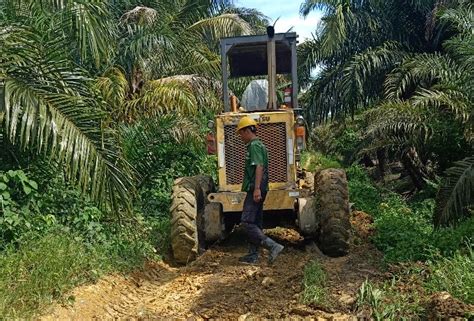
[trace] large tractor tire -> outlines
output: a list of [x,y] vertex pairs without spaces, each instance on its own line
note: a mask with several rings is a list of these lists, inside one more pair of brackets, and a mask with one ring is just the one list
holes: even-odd
[[195,177],[186,177],[177,179],[174,183],[172,197],[172,204],[170,209],[171,215],[171,242],[174,259],[179,263],[185,264],[195,260],[205,247],[205,242],[203,216],[204,209],[207,202],[206,197],[213,187],[212,179],[208,179],[204,176],[197,176]]
[[347,254],[349,250],[349,241],[351,230],[348,185],[345,171],[338,169],[327,169],[322,171],[316,176],[315,183],[315,194],[318,201],[319,225],[319,246],[323,253],[332,257],[339,257]]

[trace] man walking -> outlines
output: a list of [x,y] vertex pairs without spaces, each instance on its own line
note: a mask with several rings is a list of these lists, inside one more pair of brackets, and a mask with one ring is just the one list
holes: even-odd
[[243,208],[241,219],[241,223],[247,235],[249,243],[249,253],[238,260],[247,263],[256,263],[258,259],[260,244],[269,250],[269,263],[273,263],[276,258],[283,249],[283,245],[277,243],[269,237],[265,236],[262,230],[263,220],[263,205],[268,189],[268,155],[266,147],[257,136],[257,123],[251,117],[245,116],[238,122],[237,131],[243,141],[246,145],[246,151],[244,175],[242,186],[242,191],[247,192]]

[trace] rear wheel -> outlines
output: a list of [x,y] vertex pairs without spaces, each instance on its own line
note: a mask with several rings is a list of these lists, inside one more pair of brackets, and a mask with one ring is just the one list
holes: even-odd
[[[203,225],[203,213],[206,202],[207,193],[213,188],[212,179],[206,179],[204,175],[194,177],[185,177],[176,180],[173,187],[172,200],[172,204],[170,209],[171,215],[171,242],[174,258],[179,263],[185,264],[195,260],[205,247],[205,239]],[[205,191],[202,190],[207,186],[211,186]]]
[[315,185],[315,192],[318,202],[318,209],[320,220],[319,246],[325,255],[335,257],[342,256],[347,254],[349,250],[349,240],[351,227],[350,222],[349,197],[347,180],[345,171],[338,169],[327,169],[322,171],[316,176]]

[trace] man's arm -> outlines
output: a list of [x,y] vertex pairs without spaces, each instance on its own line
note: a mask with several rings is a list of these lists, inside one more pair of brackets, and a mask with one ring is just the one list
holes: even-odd
[[256,165],[255,172],[255,181],[253,197],[255,202],[260,202],[262,198],[261,196],[261,192],[260,188],[262,180],[263,174],[263,166],[261,165]]

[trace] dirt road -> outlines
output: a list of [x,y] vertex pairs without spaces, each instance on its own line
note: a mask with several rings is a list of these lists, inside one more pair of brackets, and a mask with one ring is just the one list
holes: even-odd
[[[306,317],[342,320],[351,318],[357,290],[366,278],[374,278],[379,274],[376,265],[380,258],[375,250],[366,242],[352,246],[350,255],[339,258],[330,258],[322,255],[314,243],[291,245],[292,240],[286,240],[286,248],[275,266],[266,265],[266,257],[262,257],[258,265],[243,265],[238,262],[238,257],[246,253],[246,245],[239,239],[234,238],[222,244],[214,246],[197,260],[187,267],[173,267],[163,262],[149,263],[144,270],[127,276],[113,275],[102,278],[98,283],[77,288],[72,292],[73,303],[68,306],[56,306],[45,319],[124,319],[183,318],[206,319],[212,318],[235,319]],[[330,293],[329,303],[323,307],[302,305],[301,300],[303,273],[304,267],[311,260],[317,260],[322,264],[328,275],[327,285]],[[283,238],[289,234],[282,229]]]

